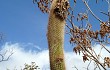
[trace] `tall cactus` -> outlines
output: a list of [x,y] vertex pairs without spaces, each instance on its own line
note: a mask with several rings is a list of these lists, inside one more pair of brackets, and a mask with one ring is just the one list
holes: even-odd
[[[63,50],[64,42],[64,36],[65,22],[66,15],[67,11],[67,7],[66,5],[67,1],[63,0],[53,0],[52,4],[51,5],[49,17],[48,28],[47,36],[49,49],[50,62],[50,66],[51,70],[66,70],[65,66],[64,55],[64,48]],[[59,6],[60,3],[60,8]],[[65,11],[64,9],[65,7]]]
[[[68,0],[39,0],[40,1],[36,3],[39,5],[38,6],[43,13],[49,13],[49,17],[48,28],[47,36],[49,49],[50,65],[51,70],[66,70],[65,66],[64,55],[64,48],[63,50],[64,44],[64,33],[65,25],[65,21],[67,14],[69,6]],[[37,0],[32,0],[36,2],[37,1],[39,1]],[[51,3],[51,7],[50,5]],[[48,8],[49,7],[51,8]]]

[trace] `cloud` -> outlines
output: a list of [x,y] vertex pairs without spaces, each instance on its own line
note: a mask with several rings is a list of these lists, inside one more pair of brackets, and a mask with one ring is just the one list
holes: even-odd
[[[8,69],[13,70],[16,66],[16,69],[21,70],[19,69],[23,68],[25,63],[30,64],[32,63],[30,62],[36,62],[36,66],[37,64],[40,68],[40,70],[49,70],[49,53],[48,55],[49,51],[47,50],[43,50],[38,46],[35,45],[31,43],[26,44],[14,43],[15,44],[9,43],[5,43],[2,47],[1,53],[7,50],[11,50],[13,49],[14,54],[11,56],[9,60],[5,62],[1,62],[0,65],[0,70],[6,70],[6,68],[10,68]],[[87,66],[89,62],[85,62],[85,64],[82,60],[82,54],[80,55],[76,55],[75,53],[71,52],[66,52],[65,50],[65,56],[66,66],[67,70],[75,70],[74,66],[75,66],[80,70],[87,70],[83,68],[86,67],[87,67]],[[101,56],[105,57],[106,56],[110,56],[110,54],[106,52],[107,51],[103,49],[102,51],[103,51],[101,54]],[[102,47],[99,45],[95,45],[94,49],[96,50],[96,53],[100,53],[100,50],[98,50]],[[93,70],[94,66],[94,63],[91,64],[89,69],[92,70]],[[110,47],[106,46],[109,50],[110,50]],[[31,49],[26,49],[29,48]],[[36,47],[36,51],[35,49]],[[33,48],[30,48],[31,47]]]

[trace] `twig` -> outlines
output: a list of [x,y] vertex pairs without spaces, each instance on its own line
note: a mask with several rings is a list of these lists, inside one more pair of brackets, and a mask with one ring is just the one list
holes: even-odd
[[75,66],[73,67],[77,70],[79,69]]
[[110,49],[109,51],[104,45],[100,43],[100,46],[101,44],[103,48],[110,53]]
[[71,24],[73,29],[74,27],[74,25],[72,21],[72,17],[71,16],[71,21],[68,17],[67,19]]
[[108,14],[102,11],[100,13],[104,14],[105,15],[110,16]]
[[102,66],[104,70],[106,70],[106,69],[99,61],[95,56],[94,58],[94,55],[90,53],[87,49],[85,49],[94,59],[93,60],[97,63],[101,65],[101,68]]
[[82,0],[88,9],[95,18],[100,22],[102,22],[102,20],[97,17],[92,11],[85,0]]
[[89,70],[89,66],[90,66],[92,60],[91,59],[87,67],[87,70]]
[[[4,61],[8,61],[10,57],[11,57],[13,53],[11,51],[11,54],[5,59],[4,57],[6,56],[1,54],[0,53],[1,58],[0,62]],[[6,50],[5,54],[8,52]]]
[[[67,29],[68,27],[71,31],[72,29],[67,25],[66,23]],[[71,33],[66,33],[68,34],[72,37]]]
[[[73,21],[73,17],[71,15],[71,22],[72,28],[74,28],[74,24],[72,23]],[[72,10],[72,14],[73,16],[73,12]]]
[[108,0],[104,0],[108,3],[109,5],[109,1]]
[[70,30],[72,30],[67,24],[66,25]]

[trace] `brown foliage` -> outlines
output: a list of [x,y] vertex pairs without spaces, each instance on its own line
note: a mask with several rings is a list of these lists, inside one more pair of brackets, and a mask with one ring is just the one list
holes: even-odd
[[110,69],[110,57],[105,57],[104,60],[104,66],[108,66]]

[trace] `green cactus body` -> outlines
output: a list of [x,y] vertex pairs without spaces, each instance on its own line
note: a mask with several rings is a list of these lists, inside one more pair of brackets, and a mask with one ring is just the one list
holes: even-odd
[[57,0],[53,0],[50,11],[49,19],[48,28],[47,36],[49,49],[50,64],[50,66],[51,70],[65,70],[64,54],[64,48],[63,50],[64,42],[64,34],[65,24],[65,20],[63,19],[61,19],[57,16],[56,16],[54,11],[57,4]]

